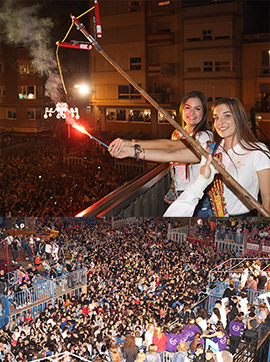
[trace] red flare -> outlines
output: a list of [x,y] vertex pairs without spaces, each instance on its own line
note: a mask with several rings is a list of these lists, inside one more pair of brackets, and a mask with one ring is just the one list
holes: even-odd
[[57,42],[55,43],[61,47],[73,48],[78,49],[90,50],[92,49],[92,45],[90,44],[82,43],[78,43],[62,42]]
[[97,0],[94,1],[95,10],[96,26],[96,33],[98,38],[101,38],[102,36],[102,32],[100,18],[99,5]]

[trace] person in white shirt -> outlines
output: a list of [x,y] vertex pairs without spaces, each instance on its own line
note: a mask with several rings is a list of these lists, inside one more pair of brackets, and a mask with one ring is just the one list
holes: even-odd
[[[208,109],[207,100],[203,93],[198,91],[191,91],[185,95],[180,106],[180,119],[182,126],[190,136],[194,138],[204,147],[206,147],[207,142],[212,140],[213,136],[212,132],[209,131],[208,118]],[[175,130],[172,135],[172,139],[141,140],[131,141],[119,139],[114,140],[109,146],[109,150],[114,157],[117,157],[117,153],[120,152],[123,147],[127,146],[134,147],[134,144],[138,144],[142,149],[153,151],[157,150],[172,151],[191,147],[178,130]],[[186,163],[179,162],[173,163],[173,172],[171,172],[173,178],[173,182],[171,188],[164,198],[167,203],[172,203],[187,187],[195,181],[199,174],[200,165],[199,162],[199,158],[196,162]],[[195,212],[195,216],[202,217],[212,216],[209,200],[206,194],[203,199],[196,208]]]
[[[214,129],[215,128],[214,136],[216,143],[217,152],[222,154],[222,162],[225,168],[239,184],[251,194],[256,200],[260,191],[263,207],[270,212],[270,153],[267,147],[262,143],[258,142],[254,135],[250,131],[245,113],[242,104],[235,98],[222,98],[213,106]],[[198,162],[200,156],[190,149],[166,150],[155,150],[141,149],[137,154],[138,158],[159,162]],[[250,204],[239,195],[226,180],[222,180],[224,191],[223,195],[228,215],[231,216],[249,215],[254,212]],[[183,216],[188,217],[193,215],[188,214],[182,204],[182,194],[167,210],[164,215],[167,217],[179,217]],[[108,149],[115,158],[134,157],[134,147],[126,146],[116,150],[112,143]],[[193,212],[198,202],[198,198],[192,200],[194,205]]]

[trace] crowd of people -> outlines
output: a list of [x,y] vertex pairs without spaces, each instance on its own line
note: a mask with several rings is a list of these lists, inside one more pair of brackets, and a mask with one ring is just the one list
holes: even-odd
[[[48,139],[46,145],[36,145],[26,148],[15,154],[2,155],[0,167],[0,215],[9,217],[14,216],[37,216],[41,217],[74,216],[94,203],[130,179],[134,178],[134,172],[116,170],[110,156],[103,147],[92,141],[87,136],[87,141],[70,144],[71,143]],[[66,164],[63,155],[79,149],[79,145],[85,156],[84,162],[80,164]]]
[[[59,219],[36,219],[37,230],[50,227],[60,232],[49,244],[54,243],[63,251],[64,259],[58,252],[57,257],[51,253],[46,252],[46,244],[34,236],[35,254],[30,262],[32,271],[24,269],[23,274],[34,274],[38,268],[35,260],[45,258],[47,264],[51,267],[57,263],[71,270],[82,265],[87,267],[88,282],[87,291],[75,294],[65,293],[49,303],[43,311],[33,315],[27,312],[9,321],[8,325],[0,329],[0,350],[2,361],[30,361],[66,351],[70,352],[88,360],[118,362],[122,360],[128,362],[141,361],[158,362],[163,359],[163,354],[166,350],[176,362],[181,362],[185,359],[197,361],[231,361],[238,347],[242,337],[252,345],[258,325],[268,321],[268,312],[263,304],[259,306],[250,304],[246,297],[247,284],[241,289],[235,289],[229,274],[224,277],[229,283],[221,300],[217,300],[210,316],[201,302],[195,308],[191,308],[206,295],[209,271],[217,267],[226,260],[235,256],[231,250],[220,251],[189,243],[183,244],[167,239],[168,221],[161,219],[150,219],[114,228],[110,221],[98,220]],[[267,264],[261,263],[259,269],[264,269]],[[173,221],[173,227],[177,227],[177,221]],[[1,238],[7,237],[4,230]],[[48,269],[47,276],[52,276]],[[49,250],[53,251],[53,244]]]

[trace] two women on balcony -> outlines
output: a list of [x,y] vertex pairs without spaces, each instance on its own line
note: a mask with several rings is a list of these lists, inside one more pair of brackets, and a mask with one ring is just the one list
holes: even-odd
[[[213,138],[215,142],[215,152],[221,156],[224,167],[240,185],[244,188],[257,200],[260,190],[262,204],[270,213],[270,153],[268,149],[263,143],[259,143],[249,128],[247,118],[240,102],[234,98],[221,98],[213,107]],[[164,215],[170,217],[193,216],[196,205],[203,195],[204,189],[213,182],[215,170],[210,171],[211,155],[206,162],[193,149],[188,147],[183,140],[130,141],[117,139],[109,145],[109,151],[113,157],[121,158],[132,157],[158,162],[178,162],[197,165],[196,177],[190,178],[190,183],[185,184],[185,190],[169,208]],[[220,177],[214,181],[210,193],[212,210],[216,212],[216,205],[220,206],[224,216],[228,215],[232,216],[249,215],[254,211],[227,182]],[[203,102],[197,95],[192,98],[198,101],[197,107],[189,99],[184,102],[190,110],[190,116],[186,116],[184,111],[185,105],[181,113],[184,122],[188,123],[199,119],[200,115],[203,120],[204,110]],[[211,138],[211,133],[207,133],[207,122],[201,130]],[[206,149],[205,138],[199,141]],[[164,145],[158,149],[158,143]],[[201,175],[198,174],[201,166]]]

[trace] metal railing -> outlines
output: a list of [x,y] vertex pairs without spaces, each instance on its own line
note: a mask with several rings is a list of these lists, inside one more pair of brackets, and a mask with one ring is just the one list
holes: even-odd
[[8,309],[6,312],[9,314],[11,314],[19,309],[20,309],[35,303],[40,302],[45,299],[50,298],[52,294],[52,284],[50,280],[48,280],[43,283],[39,285],[34,286],[30,288],[26,288],[22,291],[10,294],[6,298]]
[[51,280],[52,286],[52,296],[55,297],[60,294],[61,294],[66,291],[71,289],[76,288],[79,286],[87,284],[87,268],[83,268],[60,276],[56,278]]
[[[211,279],[214,274],[219,275],[219,277],[223,275],[222,274],[226,275],[225,274],[229,276],[229,279],[232,275],[232,274],[236,272],[236,269],[241,268],[246,261],[253,261],[260,260],[267,261],[268,264],[270,262],[270,258],[241,258],[243,259],[235,258],[229,258],[231,259],[225,261],[209,271],[208,278],[208,290],[210,290],[211,286]],[[240,278],[243,272],[244,271],[239,271],[237,270],[238,274],[239,272]]]
[[41,278],[37,277],[35,278],[34,285],[30,288],[26,288],[22,291],[14,293],[10,291],[8,295],[0,295],[0,328],[7,323],[8,316],[11,315],[16,317],[17,314],[22,314],[23,312],[30,311],[30,314],[33,314],[34,310],[39,310],[41,305],[54,299],[62,295],[81,288],[87,285],[87,268],[83,268],[66,274],[54,279]]
[[161,217],[167,207],[164,201],[164,196],[167,192],[170,184],[170,175],[168,172],[168,164],[162,163],[141,176],[136,177],[135,180],[129,182],[117,189],[77,215],[77,217]]
[[0,157],[17,154],[17,153],[21,153],[22,150],[25,150],[30,148],[33,144],[33,142],[26,142],[24,143],[15,145],[10,147],[5,147],[7,148],[0,149]]

